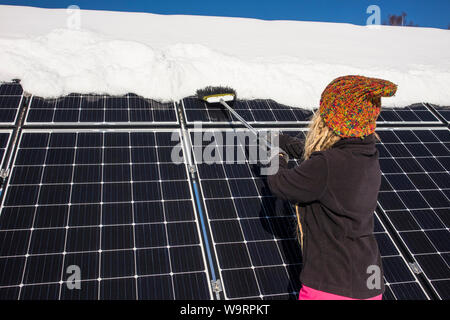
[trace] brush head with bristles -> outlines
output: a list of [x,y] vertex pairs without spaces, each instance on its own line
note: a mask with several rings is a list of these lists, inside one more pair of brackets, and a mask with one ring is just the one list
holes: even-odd
[[205,88],[197,90],[196,94],[199,99],[204,101],[208,103],[218,103],[222,100],[226,102],[233,101],[236,99],[236,92],[234,89],[227,87],[217,87],[209,86]]

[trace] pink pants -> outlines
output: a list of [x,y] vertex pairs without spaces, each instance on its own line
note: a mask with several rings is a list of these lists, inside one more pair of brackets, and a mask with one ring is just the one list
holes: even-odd
[[[299,293],[299,300],[359,300],[343,296],[333,294],[311,288],[304,285],[303,285]],[[371,297],[373,298],[363,299],[364,300],[382,300],[382,295],[377,295],[379,296]]]

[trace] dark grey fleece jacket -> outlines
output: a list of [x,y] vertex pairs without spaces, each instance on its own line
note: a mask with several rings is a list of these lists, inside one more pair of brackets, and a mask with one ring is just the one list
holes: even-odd
[[[272,193],[278,197],[298,204],[300,208],[300,220],[303,231],[303,267],[300,278],[303,285],[326,292],[358,299],[364,299],[378,295],[384,292],[383,274],[380,255],[376,240],[373,234],[374,224],[374,213],[381,181],[381,176],[374,134],[364,138],[350,138],[342,139],[326,151],[314,152],[309,159],[289,170],[286,161],[280,160],[280,170],[275,174],[268,177],[268,183]],[[377,283],[373,279],[374,271],[378,267],[380,271],[380,288],[372,288]],[[284,141],[285,145],[299,144],[300,142],[294,138],[287,138],[291,141]],[[291,155],[298,156],[295,152],[287,152]],[[371,285],[367,286],[368,278]]]

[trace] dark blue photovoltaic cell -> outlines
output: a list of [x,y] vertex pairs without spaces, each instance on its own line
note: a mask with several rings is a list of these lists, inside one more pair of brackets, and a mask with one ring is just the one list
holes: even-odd
[[[208,272],[185,164],[176,165],[170,160],[174,142],[170,140],[173,132],[156,130],[120,131],[89,131],[45,130],[31,131],[23,130],[1,209],[0,226],[0,299],[211,299]],[[81,274],[82,290],[69,290],[65,282],[69,276],[66,271],[70,265],[79,266]],[[173,135],[179,139],[179,130]]]
[[23,90],[20,84],[14,83],[2,83],[0,86],[0,123],[14,123],[21,103],[23,98],[22,97]]
[[379,195],[379,204],[409,251],[414,257],[438,295],[443,299],[448,299],[450,294],[448,283],[450,276],[450,266],[442,257],[450,253],[450,233],[448,229],[448,220],[442,212],[450,212],[450,151],[448,143],[450,139],[450,132],[446,129],[433,129],[397,130],[378,130],[382,142],[377,146],[383,151],[380,155],[380,166],[383,173],[382,184]]
[[39,97],[32,97],[27,117],[26,122],[32,124],[49,124],[53,123],[64,124],[103,124],[126,123],[177,123],[177,119],[175,107],[173,103],[163,103],[130,94],[125,96],[118,97],[114,96],[86,95],[79,95],[73,94],[55,99],[46,99]]

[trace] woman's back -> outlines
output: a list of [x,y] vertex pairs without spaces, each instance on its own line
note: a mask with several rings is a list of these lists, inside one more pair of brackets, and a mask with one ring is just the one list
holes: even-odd
[[296,204],[299,231],[303,254],[303,267],[300,279],[305,288],[349,298],[363,299],[380,297],[384,290],[382,267],[379,250],[373,233],[374,223],[374,215],[381,178],[375,132],[376,120],[381,110],[381,97],[390,96],[396,93],[397,86],[389,81],[361,76],[344,76],[333,80],[322,93],[319,111],[314,115],[302,148],[304,161],[298,166],[292,169],[287,168],[287,156],[299,157],[301,150],[299,141],[285,136],[281,136],[281,148],[290,153],[280,152],[279,157],[280,170],[268,178],[269,187],[276,196]]
[[367,280],[372,274],[366,272],[376,268],[380,270],[379,276],[382,277],[382,267],[377,243],[373,235],[374,211],[376,206],[381,174],[378,161],[378,153],[375,146],[375,138],[372,134],[363,140],[359,138],[342,139],[334,145],[331,149],[320,152],[327,162],[326,175],[322,178],[326,186],[318,202],[301,205],[300,213],[302,217],[305,242],[303,254],[304,258],[304,266],[301,278],[302,283],[310,287],[339,295],[360,299],[365,299],[381,294],[384,288],[381,279],[378,287],[367,287]]

